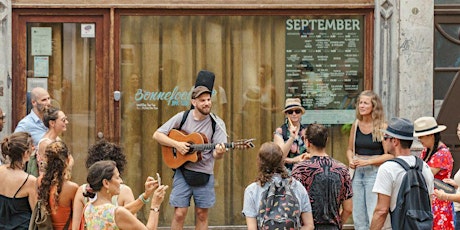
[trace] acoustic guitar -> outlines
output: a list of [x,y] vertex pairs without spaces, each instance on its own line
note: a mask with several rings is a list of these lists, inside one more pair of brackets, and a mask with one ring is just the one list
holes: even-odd
[[[196,132],[189,134],[185,133],[185,132],[173,129],[167,136],[177,141],[183,142],[187,142],[191,144],[189,152],[183,155],[173,147],[166,146],[162,146],[162,151],[163,159],[166,165],[171,168],[176,169],[178,168],[187,162],[197,162],[201,160],[201,152],[205,150],[209,150],[214,149],[216,145],[221,143],[208,143],[208,139],[204,134]],[[224,143],[225,147],[231,149],[245,149],[254,147],[253,143],[254,139],[246,139],[228,143]]]

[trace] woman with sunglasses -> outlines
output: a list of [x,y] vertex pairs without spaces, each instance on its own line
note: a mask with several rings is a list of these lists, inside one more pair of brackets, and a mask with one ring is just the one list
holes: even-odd
[[[41,139],[38,144],[38,148],[36,151],[39,170],[39,174],[43,175],[45,171],[46,162],[45,151],[46,147],[51,143],[55,141],[61,141],[60,135],[67,130],[67,126],[68,122],[67,117],[64,112],[55,107],[51,107],[45,111],[43,118],[44,125],[48,128],[48,130]],[[70,154],[70,165],[73,165],[73,158]]]
[[307,125],[301,124],[301,118],[305,111],[303,107],[299,98],[288,98],[286,100],[285,107],[283,111],[285,113],[286,119],[285,123],[281,126],[276,129],[274,133],[274,143],[278,144],[282,149],[285,160],[285,165],[290,173],[292,169],[294,164],[308,158],[308,154],[305,152],[307,151],[305,143],[302,137],[304,136],[306,131]]
[[372,192],[379,166],[387,160],[393,158],[393,156],[385,152],[382,143],[383,135],[380,130],[386,128],[383,107],[380,99],[373,91],[367,90],[360,93],[357,99],[356,112],[356,116],[357,120],[353,123],[350,133],[347,151],[346,153],[349,163],[349,167],[355,171],[352,179],[353,195],[353,217],[355,230],[365,230],[369,229],[372,218],[377,202],[377,194]]

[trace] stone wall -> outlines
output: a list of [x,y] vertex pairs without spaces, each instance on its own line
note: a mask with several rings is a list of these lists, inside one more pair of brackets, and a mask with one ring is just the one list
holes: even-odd
[[0,107],[6,115],[6,122],[2,132],[0,132],[0,138],[6,135],[11,129],[11,110],[11,69],[11,64],[12,60],[11,51],[12,50],[11,35],[12,26],[11,1],[7,0],[0,0]]

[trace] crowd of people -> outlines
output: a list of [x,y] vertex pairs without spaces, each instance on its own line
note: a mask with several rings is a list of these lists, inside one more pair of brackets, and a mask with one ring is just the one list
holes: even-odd
[[[458,188],[460,183],[460,170],[452,180],[453,159],[450,151],[441,140],[441,132],[447,128],[443,125],[438,125],[434,117],[420,117],[413,122],[404,118],[393,118],[386,122],[380,97],[368,89],[359,95],[356,102],[356,118],[351,127],[346,155],[348,166],[332,157],[326,147],[329,140],[328,128],[319,124],[302,124],[301,117],[307,112],[299,98],[287,98],[284,110],[285,122],[274,130],[273,141],[262,144],[258,153],[257,164],[258,174],[254,181],[245,188],[242,214],[246,217],[247,229],[266,229],[268,225],[282,227],[290,226],[296,229],[341,229],[352,215],[355,229],[398,229],[393,213],[396,208],[398,195],[408,173],[396,159],[400,159],[413,168],[420,164],[423,183],[429,196],[431,211],[429,218],[432,229],[458,229],[460,215],[454,215],[458,211],[452,202],[460,202],[460,193],[450,194],[441,189],[435,189],[435,179]],[[0,168],[0,229],[27,229],[37,202],[45,206],[51,217],[54,229],[157,229],[159,213],[168,186],[161,184],[160,176],[146,178],[144,192],[136,199],[130,187],[124,184],[122,178],[126,163],[126,157],[119,146],[104,139],[89,147],[86,163],[88,173],[87,183],[80,186],[71,180],[71,171],[74,164],[72,154],[60,137],[69,122],[64,112],[51,106],[49,93],[43,88],[34,88],[31,92],[32,111],[17,125],[14,133],[4,138],[1,144],[3,163]],[[172,130],[178,129],[185,133],[201,133],[215,146],[201,152],[200,160],[196,162],[187,161],[175,169],[169,203],[175,209],[170,229],[182,229],[193,197],[196,229],[208,229],[208,211],[216,202],[213,173],[215,161],[221,159],[226,152],[227,133],[224,121],[211,112],[212,104],[212,88],[199,84],[192,90],[191,99],[192,109],[177,113],[154,132],[153,139],[163,146],[172,148],[183,156],[193,150],[190,142],[178,139],[170,135]],[[146,225],[136,218],[136,213],[150,201],[150,210]],[[418,138],[424,148],[419,157],[411,155],[411,148],[414,138]],[[276,223],[272,213],[287,213],[283,223]],[[290,207],[274,207],[285,201]],[[280,190],[285,200],[277,200]],[[2,118],[0,125],[2,129],[4,116],[1,110]]]
[[[32,111],[19,122],[13,134],[6,136],[1,143],[2,161],[0,168],[0,221],[0,229],[29,229],[30,223],[34,221],[31,217],[37,205],[43,206],[51,221],[53,229],[156,229],[158,225],[159,210],[167,190],[169,186],[161,184],[159,173],[156,179],[150,176],[145,180],[145,191],[136,200],[130,187],[124,184],[121,177],[126,163],[126,157],[119,146],[105,140],[101,140],[89,147],[86,165],[88,171],[87,184],[80,186],[71,180],[71,173],[74,162],[72,155],[64,142],[59,136],[66,131],[66,127],[69,122],[64,112],[51,106],[49,93],[44,88],[34,88],[31,92]],[[136,213],[150,201],[150,213],[146,225],[136,218]],[[3,129],[4,114],[0,111],[2,115],[1,126]]]

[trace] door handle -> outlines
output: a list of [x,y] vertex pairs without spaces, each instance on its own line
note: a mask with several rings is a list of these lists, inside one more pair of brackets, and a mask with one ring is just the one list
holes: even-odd
[[97,135],[99,139],[103,139],[104,138],[104,134],[102,132],[98,132]]

